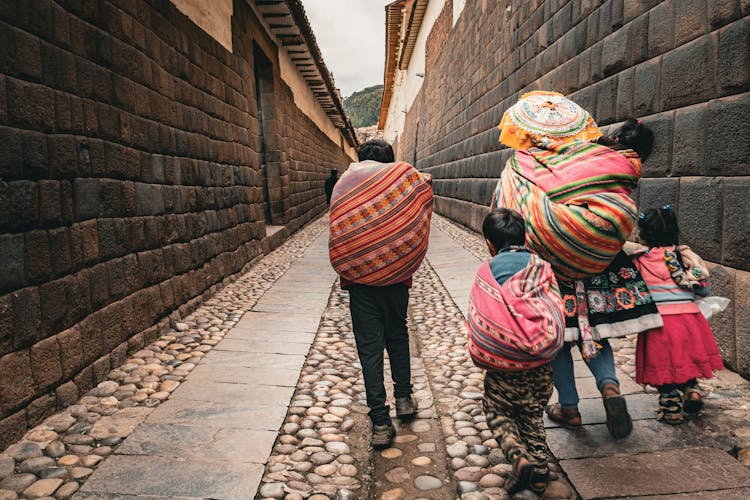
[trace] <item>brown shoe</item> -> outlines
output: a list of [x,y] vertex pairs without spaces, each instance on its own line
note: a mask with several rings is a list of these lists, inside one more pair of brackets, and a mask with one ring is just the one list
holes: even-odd
[[564,428],[572,429],[581,427],[582,423],[581,416],[577,408],[567,409],[569,408],[564,408],[558,403],[549,405],[545,408],[545,412],[550,419],[563,425]]
[[603,402],[606,414],[606,422],[607,428],[611,435],[616,439],[624,438],[632,432],[633,424],[627,409],[627,404],[625,398],[620,394],[619,387],[611,382],[603,386],[602,391]]

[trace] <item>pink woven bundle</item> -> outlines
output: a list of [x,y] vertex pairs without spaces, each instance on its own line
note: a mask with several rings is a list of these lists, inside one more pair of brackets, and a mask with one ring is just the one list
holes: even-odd
[[528,265],[501,285],[497,283],[487,261],[479,269],[471,292],[468,318],[469,352],[475,364],[483,368],[507,371],[525,370],[549,363],[562,346],[564,330],[563,305],[558,286],[550,265],[532,254]]

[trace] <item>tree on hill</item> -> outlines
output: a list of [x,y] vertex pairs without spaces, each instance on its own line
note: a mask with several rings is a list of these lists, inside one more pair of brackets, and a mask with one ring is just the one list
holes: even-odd
[[369,87],[357,92],[352,93],[349,97],[345,98],[344,103],[345,111],[351,119],[353,127],[358,128],[377,124],[378,121],[383,89],[383,84]]

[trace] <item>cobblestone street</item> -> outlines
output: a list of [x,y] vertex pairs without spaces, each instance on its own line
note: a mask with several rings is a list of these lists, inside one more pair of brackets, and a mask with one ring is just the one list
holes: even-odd
[[[416,276],[410,299],[409,322],[412,346],[412,372],[419,412],[415,421],[399,425],[394,447],[378,452],[369,451],[369,424],[362,380],[348,310],[348,294],[340,290],[327,261],[325,219],[313,222],[272,253],[249,266],[246,271],[161,338],[137,352],[73,406],[40,424],[0,456],[0,499],[31,498],[284,498],[479,499],[508,497],[504,487],[511,470],[486,425],[481,407],[483,371],[473,366],[465,348],[464,316],[473,273],[485,251],[480,236],[435,216],[428,258]],[[750,487],[750,383],[726,370],[704,385],[710,392],[704,412],[683,426],[671,427],[655,421],[656,395],[638,386],[629,375],[633,373],[634,338],[615,343],[622,387],[635,422],[633,435],[614,442],[606,431],[600,397],[582,361],[575,361],[584,427],[574,432],[548,423],[547,440],[557,460],[545,498],[671,496],[682,498],[748,498]]]

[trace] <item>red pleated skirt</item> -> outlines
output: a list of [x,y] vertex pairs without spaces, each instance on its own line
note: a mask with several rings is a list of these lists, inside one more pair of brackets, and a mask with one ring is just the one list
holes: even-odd
[[714,371],[723,369],[723,364],[714,335],[708,322],[701,313],[685,314],[663,315],[664,326],[638,335],[636,350],[636,381],[641,384],[648,384],[655,386],[670,384],[682,384],[694,378],[711,378]]

